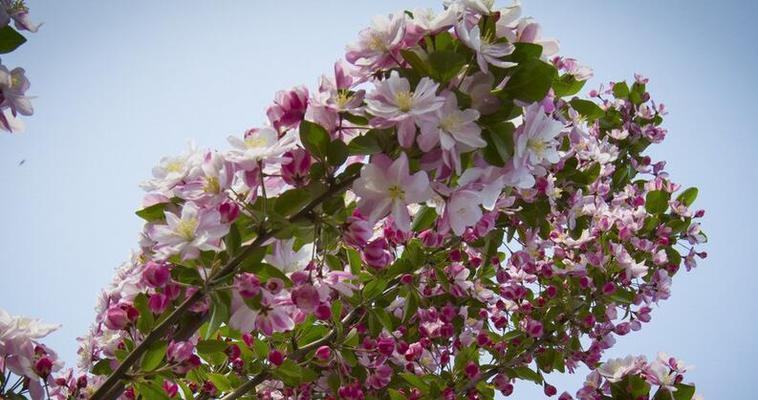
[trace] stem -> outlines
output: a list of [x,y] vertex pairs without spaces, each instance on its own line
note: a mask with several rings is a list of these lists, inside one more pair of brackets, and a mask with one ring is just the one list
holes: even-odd
[[[199,288],[196,292],[188,298],[163,321],[150,332],[141,343],[130,352],[124,360],[108,377],[93,394],[90,400],[106,400],[118,397],[124,389],[123,385],[115,386],[121,381],[132,366],[136,363],[152,344],[161,339],[181,318],[185,316],[193,305],[205,297],[207,289]],[[267,230],[262,233],[239,254],[231,260],[220,270],[211,276],[210,281],[211,288],[229,275],[234,273],[240,263],[256,250],[265,244],[276,232]],[[303,218],[328,197],[347,188],[359,175],[354,175],[346,178],[310,202],[301,210],[289,219],[290,222]],[[202,322],[185,332],[190,336],[199,328]],[[204,319],[208,316],[201,316],[193,319]]]

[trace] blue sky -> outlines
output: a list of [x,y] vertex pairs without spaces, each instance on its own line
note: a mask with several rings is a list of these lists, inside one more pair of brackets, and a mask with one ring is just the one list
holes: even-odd
[[[133,214],[142,197],[138,186],[161,156],[181,152],[190,139],[205,147],[226,148],[225,137],[264,122],[264,110],[276,90],[303,83],[312,88],[373,15],[404,8],[439,7],[437,1],[201,2],[30,1],[33,19],[46,23],[21,49],[2,58],[5,65],[25,67],[33,85],[35,116],[26,119],[27,131],[20,135],[0,134],[0,306],[15,314],[28,314],[65,325],[47,341],[71,364],[75,359],[75,337],[85,332],[92,318],[96,295],[135,244],[141,221]],[[755,218],[751,203],[756,197],[758,136],[754,106],[758,60],[756,47],[758,3],[745,1],[548,1],[524,0],[524,10],[543,24],[545,34],[561,39],[561,52],[595,68],[593,86],[611,80],[630,79],[635,71],[651,77],[650,92],[669,107],[667,140],[650,152],[655,159],[666,159],[673,180],[701,188],[697,206],[707,209],[703,224],[710,237],[709,258],[696,270],[676,277],[672,298],[653,313],[653,321],[638,333],[621,338],[611,355],[671,353],[698,367],[689,375],[706,398],[748,398],[758,351],[753,341],[758,334],[755,269],[752,252]],[[572,393],[580,386],[585,371],[575,376],[555,377],[553,384]],[[541,390],[526,383],[516,391],[516,398],[541,398]]]

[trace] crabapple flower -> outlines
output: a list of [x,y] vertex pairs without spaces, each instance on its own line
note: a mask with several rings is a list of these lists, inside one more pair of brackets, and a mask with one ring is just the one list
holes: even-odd
[[259,162],[266,161],[273,161],[279,157],[288,150],[294,147],[297,137],[289,133],[280,138],[276,130],[270,127],[262,127],[264,128],[251,129],[246,132],[243,139],[233,136],[228,137],[228,141],[234,148],[227,153],[227,159],[232,162],[239,165],[241,169],[249,170],[256,170]]
[[410,231],[410,216],[406,205],[427,201],[430,197],[429,178],[423,170],[409,175],[408,157],[403,152],[397,159],[392,161],[386,156],[382,154],[374,156],[371,163],[362,168],[360,178],[356,180],[353,186],[353,191],[359,196],[358,207],[371,223],[391,214],[398,229],[404,232]]
[[362,68],[380,68],[385,67],[394,62],[393,58],[402,45],[405,36],[406,20],[404,13],[395,13],[385,16],[378,16],[374,18],[370,27],[366,28],[360,32],[358,41],[347,46],[346,58],[348,62]]
[[467,228],[475,225],[481,219],[483,214],[480,206],[481,202],[481,198],[479,194],[471,190],[460,190],[453,193],[446,203],[444,216],[446,216],[451,228],[455,234],[459,236],[463,234]]
[[397,125],[399,142],[402,146],[407,148],[413,145],[416,131],[416,126],[430,116],[429,114],[443,106],[445,99],[435,94],[439,85],[426,76],[420,80],[414,91],[412,91],[408,80],[399,76],[398,71],[393,71],[388,79],[376,83],[375,90],[366,97],[366,110],[382,121],[376,121],[390,126]]
[[166,225],[155,225],[150,233],[151,239],[155,240],[157,252],[165,258],[178,253],[183,260],[193,259],[198,257],[201,251],[220,251],[222,245],[221,240],[229,232],[229,225],[220,223],[220,213],[215,209],[200,209],[193,203],[189,202],[184,204],[180,216],[170,212],[165,212],[166,220]]
[[[457,158],[459,152],[469,151],[478,148],[486,147],[487,143],[481,138],[481,129],[476,122],[479,118],[479,112],[473,109],[459,110],[456,97],[453,93],[447,93],[442,107],[431,113],[429,118],[421,123],[420,129],[421,133],[417,140],[422,151],[429,151],[438,143],[444,151],[453,152]],[[460,174],[460,162],[456,162],[457,170]]]
[[294,250],[294,238],[287,240],[278,240],[274,242],[273,247],[272,254],[266,256],[266,261],[280,270],[285,273],[291,273],[303,270],[311,260],[313,252],[313,244],[311,243],[304,245],[297,250]]
[[631,355],[624,358],[618,358],[610,359],[603,363],[597,370],[601,376],[605,377],[608,381],[613,383],[621,381],[626,376],[637,372],[645,361],[644,358],[632,356]]
[[511,43],[505,42],[496,42],[493,38],[487,37],[482,37],[480,29],[478,25],[468,30],[463,23],[457,25],[455,30],[462,43],[475,52],[477,59],[477,63],[481,71],[485,73],[489,71],[489,64],[501,68],[508,68],[517,64],[502,60],[502,58],[512,53],[516,49]]
[[547,115],[542,107],[539,103],[534,103],[525,108],[524,124],[516,131],[515,136],[514,162],[520,166],[526,165],[533,166],[537,166],[545,162],[552,163],[557,163],[560,158],[558,151],[558,144],[557,137],[563,128],[563,124]]
[[153,191],[168,192],[178,184],[188,178],[195,178],[200,172],[200,168],[203,158],[202,153],[197,149],[193,143],[190,143],[187,150],[182,155],[171,157],[162,157],[158,165],[152,169],[153,179],[141,183],[141,187],[147,191]]
[[280,91],[276,93],[273,105],[268,108],[266,112],[268,118],[270,122],[277,131],[280,131],[295,127],[302,121],[308,106],[308,90],[303,86],[299,86],[287,91]]
[[33,114],[33,108],[31,102],[30,97],[26,96],[26,91],[30,88],[30,83],[26,76],[24,68],[15,68],[10,71],[4,65],[0,64],[0,108],[9,108],[14,116],[18,114],[28,116]]

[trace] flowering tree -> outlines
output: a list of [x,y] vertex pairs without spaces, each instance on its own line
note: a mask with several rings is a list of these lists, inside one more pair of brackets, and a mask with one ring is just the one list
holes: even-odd
[[[672,279],[683,265],[689,271],[704,254],[695,248],[706,239],[696,221],[704,212],[691,210],[698,189],[680,190],[664,170],[665,162],[653,162],[643,151],[664,139],[664,106],[652,101],[643,77],[591,91],[587,100],[576,96],[593,72],[573,59],[557,56],[558,42],[540,36],[539,24],[520,16],[519,4],[498,10],[484,0],[448,1],[440,13],[422,10],[377,17],[328,76],[322,77],[316,92],[300,87],[278,93],[267,111],[268,124],[228,139],[232,148],[226,152],[189,148],[183,155],[163,158],[143,186],[147,193],[139,216],[146,221],[137,249],[99,299],[95,324],[81,340],[81,372],[52,373],[61,368],[52,351],[36,341],[55,327],[0,313],[0,368],[20,377],[15,385],[9,376],[0,377],[0,396],[66,399],[260,398],[265,399],[492,399],[497,391],[509,396],[517,385],[540,384],[548,397],[558,393],[545,374],[573,371],[582,364],[592,370],[576,399],[694,399],[694,386],[683,382],[686,365],[663,354],[651,363],[641,356],[601,361],[617,337],[640,330],[650,320],[653,305],[669,297]],[[575,398],[566,391],[558,399]]]

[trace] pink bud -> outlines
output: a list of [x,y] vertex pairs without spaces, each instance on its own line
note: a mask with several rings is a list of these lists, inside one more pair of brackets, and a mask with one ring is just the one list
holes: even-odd
[[260,292],[261,284],[260,286],[260,281],[256,275],[251,273],[242,273],[237,276],[234,282],[234,285],[240,295],[244,298],[251,298],[257,296]]
[[129,320],[127,312],[124,308],[119,305],[114,305],[107,309],[104,322],[106,326],[110,329],[115,330],[121,330],[125,328],[128,324]]
[[537,337],[541,337],[543,334],[543,326],[541,322],[536,320],[530,320],[527,324],[526,328],[529,335],[536,338]]
[[162,288],[167,284],[171,277],[169,267],[165,264],[161,264],[151,261],[146,264],[142,273],[143,282],[153,288]]
[[166,309],[169,303],[169,298],[165,294],[159,293],[155,293],[149,296],[148,304],[150,311],[155,314],[159,314],[163,313]]
[[331,308],[326,304],[321,303],[317,306],[314,312],[315,317],[322,321],[329,320],[332,316]]
[[602,286],[602,291],[604,295],[610,295],[614,293],[616,289],[615,283],[611,282],[607,282]]
[[309,175],[311,164],[311,156],[309,152],[303,149],[298,148],[284,153],[281,170],[283,180],[290,185],[297,187],[301,187],[307,185],[309,181]]
[[544,389],[545,396],[546,395],[550,397],[553,396],[557,394],[557,390],[554,386],[549,384],[545,384]]
[[315,287],[309,284],[300,286],[292,290],[291,297],[293,303],[305,313],[312,313],[320,303],[319,294]]
[[173,398],[174,397],[178,394],[178,390],[179,388],[177,384],[168,380],[164,380],[162,387],[164,391],[169,398]]
[[348,217],[343,229],[343,240],[350,245],[360,248],[366,245],[373,235],[372,227],[368,221],[362,217],[357,210],[352,216]]
[[331,351],[329,347],[327,346],[322,346],[317,349],[314,356],[320,360],[324,360],[324,361],[329,359],[331,355]]
[[479,367],[475,362],[471,361],[464,367],[464,372],[469,379],[473,379],[477,377],[479,374]]
[[266,112],[268,118],[274,128],[280,131],[284,128],[291,128],[300,124],[304,117],[308,104],[308,90],[303,86],[299,86],[287,91],[280,91],[276,93],[273,105],[268,108]]
[[172,341],[168,346],[166,351],[168,361],[174,363],[181,363],[190,359],[193,354],[194,350],[194,343],[187,341],[180,341],[176,342]]
[[284,356],[280,351],[276,350],[271,350],[269,353],[268,358],[269,362],[276,366],[280,366],[284,361]]
[[240,211],[240,207],[235,202],[229,201],[225,201],[219,205],[219,211],[221,218],[220,222],[224,224],[228,224],[234,221],[239,215]]
[[44,379],[48,377],[52,371],[53,363],[51,359],[47,356],[43,356],[35,362],[34,366],[34,370],[37,375]]
[[387,242],[382,237],[369,243],[364,249],[362,254],[364,262],[370,266],[378,269],[382,269],[388,266],[393,260],[393,256],[389,251]]

